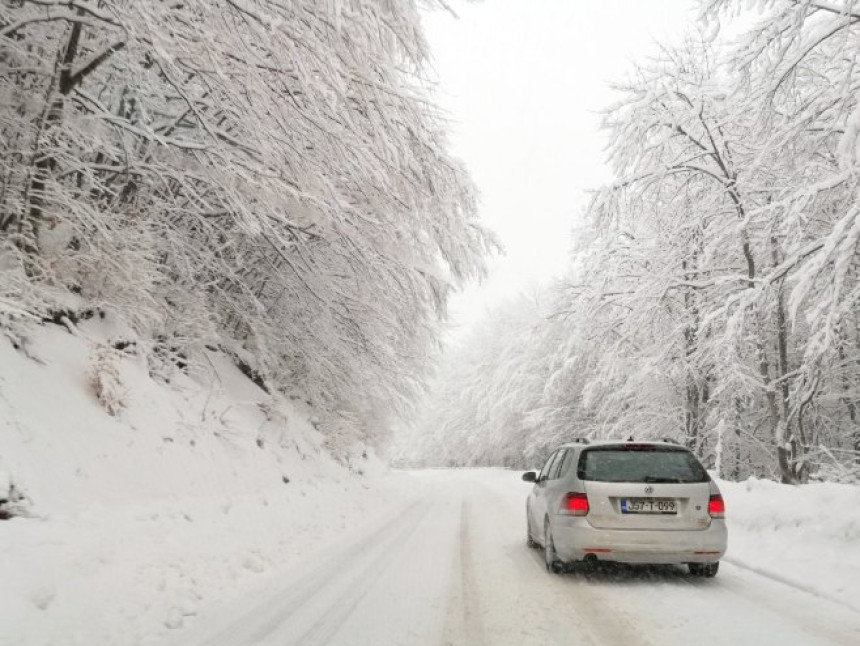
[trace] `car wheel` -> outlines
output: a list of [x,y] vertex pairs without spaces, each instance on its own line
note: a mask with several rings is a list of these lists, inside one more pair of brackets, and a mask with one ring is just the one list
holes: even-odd
[[546,519],[545,524],[544,543],[545,563],[547,571],[557,574],[564,572],[564,565],[558,557],[554,547],[554,542],[552,536],[549,520]]
[[701,576],[708,578],[713,578],[717,574],[719,567],[719,562],[703,564]]
[[541,545],[535,541],[532,534],[530,520],[529,516],[527,511],[526,526],[527,534],[527,538],[526,542],[528,548],[536,549]]
[[689,563],[688,566],[690,574],[696,576],[710,578],[714,577],[717,573],[719,568],[719,562],[713,563]]

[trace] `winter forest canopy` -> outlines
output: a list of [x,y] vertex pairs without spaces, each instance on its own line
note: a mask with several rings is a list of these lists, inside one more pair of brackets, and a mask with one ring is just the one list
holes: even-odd
[[596,189],[579,229],[568,274],[534,297],[521,296],[502,306],[448,358],[406,455],[420,463],[536,465],[552,446],[577,436],[645,439],[672,438],[689,446],[723,477],[737,479],[753,475],[797,483],[816,478],[856,481],[860,472],[860,158],[860,2],[800,0],[707,0],[700,3],[701,26],[680,44],[663,43],[655,57],[639,63],[616,89],[620,100],[604,113],[614,182]]
[[[484,258],[497,244],[477,220],[476,191],[445,143],[446,118],[433,104],[420,13],[444,2],[405,0],[213,0],[121,2],[102,0],[0,0],[0,330],[23,350],[32,325],[106,317],[124,334],[94,353],[106,372],[115,353],[137,353],[156,378],[205,368],[206,350],[223,352],[268,391],[311,401],[330,437],[379,441],[393,420],[409,414],[430,379],[450,293],[484,272]],[[856,480],[860,471],[860,67],[860,2],[852,0],[761,0],[753,6],[734,0],[702,0],[700,29],[633,68],[605,116],[615,181],[597,189],[578,231],[569,274],[534,298],[518,297],[499,309],[443,363],[407,454],[429,463],[534,465],[550,446],[576,436],[674,438],[687,444],[724,477],[765,476],[796,483],[812,478]]]
[[423,384],[450,290],[483,272],[483,257],[495,242],[477,223],[474,191],[466,172],[447,152],[443,117],[430,102],[425,75],[427,48],[420,27],[419,6],[412,0],[211,0],[124,2],[97,0],[0,0],[0,329],[21,345],[32,320],[72,324],[90,316],[120,319],[135,341],[119,338],[100,355],[132,350],[147,358],[151,374],[169,379],[170,370],[204,368],[204,348],[227,353],[265,388],[308,400],[326,415],[326,432],[373,440],[392,415],[405,413]]

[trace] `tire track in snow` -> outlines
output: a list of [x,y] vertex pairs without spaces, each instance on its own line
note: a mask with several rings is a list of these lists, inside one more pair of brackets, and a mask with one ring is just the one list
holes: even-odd
[[[405,508],[401,507],[393,516],[365,537],[336,551],[318,565],[301,574],[298,579],[289,582],[287,590],[279,589],[277,594],[239,618],[227,629],[203,642],[203,646],[236,646],[277,642],[284,644],[311,644],[291,634],[301,630],[302,624],[308,639],[326,639],[339,629],[343,618],[351,612],[384,569],[379,565],[390,557],[389,548],[404,539],[405,535],[415,532],[420,520],[428,513],[428,505],[412,503]],[[310,626],[306,625],[308,616],[317,618]],[[312,608],[319,611],[314,615]]]
[[[756,569],[739,566],[735,559],[725,560],[731,565],[736,566],[743,575],[750,575],[748,582],[760,578],[775,590],[766,590],[760,585],[751,585],[738,584],[737,579],[730,579],[726,577],[718,582],[723,589],[775,614],[783,615],[786,621],[811,636],[825,639],[834,644],[845,646],[855,646],[860,643],[860,613],[849,604],[837,600],[828,595],[817,594],[803,587],[783,581],[781,577],[772,576]],[[801,598],[808,593],[815,601],[838,604],[838,610],[842,618],[853,618],[853,628],[847,622],[835,628],[830,622],[833,616],[822,617],[820,611],[807,603]],[[775,589],[783,586],[785,590],[779,591]]]
[[[535,570],[546,579],[545,585],[552,593],[552,607],[550,611],[564,615],[565,610],[575,615],[575,620],[580,632],[588,636],[589,643],[599,646],[655,646],[653,642],[643,635],[641,629],[636,627],[632,621],[617,611],[618,604],[612,601],[609,595],[595,589],[581,571],[562,574],[547,573],[542,550],[534,550],[530,556]],[[569,643],[570,632],[562,633],[558,628],[561,638],[558,643]]]
[[465,499],[461,502],[458,538],[458,547],[453,564],[453,571],[460,574],[452,583],[453,588],[449,602],[448,613],[443,642],[447,646],[458,646],[465,643],[471,646],[481,646],[485,643],[481,604],[477,583],[473,549],[473,540],[470,529],[470,517],[469,504]]
[[[311,646],[327,644],[341,629],[347,618],[354,613],[358,606],[386,572],[386,567],[392,567],[391,552],[408,543],[419,530],[421,521],[429,512],[425,509],[420,518],[413,521],[414,514],[405,514],[401,521],[402,526],[380,545],[378,554],[350,577],[350,584],[335,598],[327,602],[327,608],[321,612],[317,621],[294,642],[297,644]],[[385,566],[381,561],[388,561]]]
[[[524,598],[532,604],[531,617],[523,617],[527,624],[542,629],[541,633],[527,638],[523,643],[540,644],[611,646],[631,646],[651,644],[631,622],[611,611],[614,605],[574,575],[556,575],[546,572],[542,550],[528,550],[525,543],[525,508],[515,499],[479,480],[474,480],[470,483],[472,491],[480,491],[480,496],[472,496],[485,518],[475,525],[485,529],[484,544],[478,554],[500,553],[504,558],[495,564],[495,572],[492,563],[478,569],[479,575],[507,575],[517,587],[533,591]],[[502,585],[490,580],[482,582],[485,594]],[[502,604],[501,608],[491,608],[494,612],[507,611]]]
[[758,568],[736,558],[730,557],[722,560],[741,569],[790,587],[800,591],[842,606],[860,615],[860,605],[851,604],[842,599],[778,574],[764,569]]

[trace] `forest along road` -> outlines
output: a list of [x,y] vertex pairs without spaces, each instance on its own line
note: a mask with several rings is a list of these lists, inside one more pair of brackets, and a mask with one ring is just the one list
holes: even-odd
[[699,644],[813,645],[820,644],[860,645],[860,612],[724,561],[716,579],[696,579],[677,567],[615,567],[555,576],[545,571],[542,552],[525,546],[524,507],[530,485],[520,481],[520,473],[489,469],[420,471],[414,473],[415,496],[409,503],[354,535],[320,536],[320,549],[299,568],[286,573],[238,603],[199,615],[191,634],[183,632],[180,643],[211,646],[274,645],[428,645],[651,644],[655,646]]

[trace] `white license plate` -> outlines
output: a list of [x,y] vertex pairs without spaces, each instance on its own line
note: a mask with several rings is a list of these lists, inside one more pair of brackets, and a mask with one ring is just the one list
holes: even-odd
[[621,499],[621,512],[625,514],[677,514],[677,503],[675,500],[663,499],[639,498],[628,498],[626,499]]

